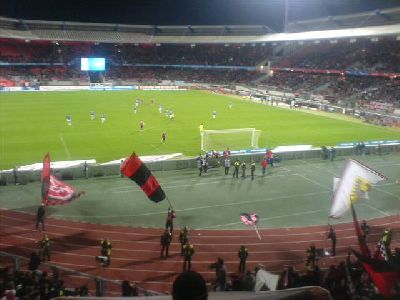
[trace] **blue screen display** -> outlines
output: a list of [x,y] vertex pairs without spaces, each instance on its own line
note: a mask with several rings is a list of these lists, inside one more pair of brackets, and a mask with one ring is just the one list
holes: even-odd
[[105,69],[105,58],[81,58],[81,70],[84,71],[104,71]]

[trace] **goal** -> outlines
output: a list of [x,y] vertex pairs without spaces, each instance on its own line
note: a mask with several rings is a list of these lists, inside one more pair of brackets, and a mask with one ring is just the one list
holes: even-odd
[[212,130],[204,130],[200,132],[201,138],[201,151],[222,150],[228,148],[235,150],[244,150],[252,148],[258,148],[258,141],[261,131],[254,128],[242,128],[238,129],[234,129]]

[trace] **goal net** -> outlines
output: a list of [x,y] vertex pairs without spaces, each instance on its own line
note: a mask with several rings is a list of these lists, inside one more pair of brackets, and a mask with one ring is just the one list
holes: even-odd
[[204,130],[200,132],[201,138],[201,150],[205,151],[216,150],[222,150],[227,148],[239,150],[254,148],[258,148],[258,141],[261,131],[254,128],[241,128],[239,129],[234,129],[212,130]]

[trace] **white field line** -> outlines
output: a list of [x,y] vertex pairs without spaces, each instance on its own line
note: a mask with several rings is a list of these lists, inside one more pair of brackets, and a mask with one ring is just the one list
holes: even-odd
[[60,134],[59,133],[59,137],[62,144],[64,148],[65,152],[67,155],[68,159],[71,159],[72,158],[67,146],[64,140],[62,135]]
[[362,203],[363,205],[373,210],[377,211],[383,215],[385,216],[389,216],[391,215],[375,207],[365,203]]
[[400,196],[394,194],[390,192],[388,192],[384,190],[379,188],[380,187],[374,186],[373,188],[381,192],[394,197],[395,199],[400,200]]
[[325,191],[331,192],[332,191],[325,186],[316,181],[313,180],[301,174],[293,174],[296,175],[314,184],[320,186],[318,187],[322,187]]
[[317,169],[326,173],[332,174],[332,175],[337,176],[339,175],[333,172],[328,169],[318,167],[313,164],[308,162],[305,160],[298,160],[309,166],[313,168]]

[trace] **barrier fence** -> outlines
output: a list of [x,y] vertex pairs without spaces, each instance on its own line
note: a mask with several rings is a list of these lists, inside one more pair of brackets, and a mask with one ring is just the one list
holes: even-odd
[[[87,178],[120,175],[120,163],[103,165],[101,164],[86,164],[82,163],[81,165],[60,169],[54,169],[53,174],[62,180],[70,180],[83,178]],[[351,145],[347,146],[335,147],[336,151],[336,156],[369,155],[383,155],[394,152],[400,152],[400,143],[392,143],[390,144],[381,144],[369,145],[367,144],[363,153],[357,153],[355,148]],[[40,170],[30,171],[18,171],[9,170],[5,171],[0,171],[0,185],[19,184],[24,185],[30,182],[40,181]],[[196,156],[192,158],[182,158],[146,163],[147,167],[152,171],[164,171],[197,168],[197,163]],[[280,160],[307,159],[322,157],[322,152],[320,148],[307,150],[297,151],[292,151],[274,152],[275,156]],[[257,153],[241,153],[232,155],[231,160],[239,159],[241,161],[252,161],[259,162],[264,158],[265,152]],[[209,167],[216,167],[218,163],[216,158],[210,158]],[[219,157],[220,165],[223,165],[223,159]]]

